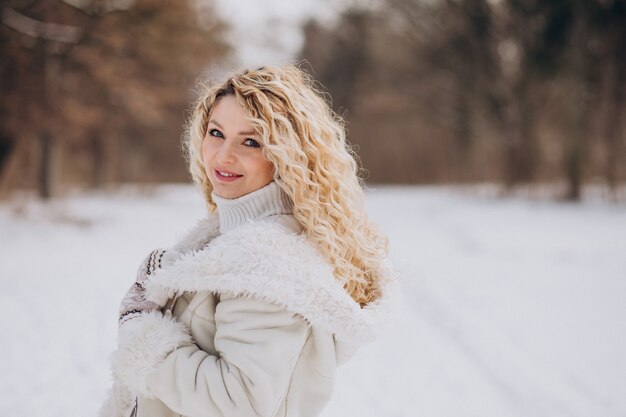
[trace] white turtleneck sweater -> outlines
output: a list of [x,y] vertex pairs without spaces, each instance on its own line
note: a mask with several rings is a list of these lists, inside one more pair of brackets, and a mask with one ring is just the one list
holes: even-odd
[[293,216],[293,203],[289,197],[278,185],[274,180],[264,187],[237,198],[231,199],[222,197],[213,192],[211,196],[217,207],[217,211],[219,218],[220,233],[222,234],[232,230],[238,226],[247,223],[263,220],[274,220],[279,221],[287,226],[294,231],[299,231],[299,227]]

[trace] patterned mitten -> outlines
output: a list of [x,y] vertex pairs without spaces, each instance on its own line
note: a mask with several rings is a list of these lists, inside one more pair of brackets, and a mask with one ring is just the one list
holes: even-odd
[[157,270],[165,267],[173,263],[181,257],[183,254],[175,250],[156,249],[151,252],[144,260],[137,271],[136,282],[142,283],[151,277]]
[[151,252],[141,264],[138,270],[136,280],[126,294],[121,303],[119,311],[119,325],[133,318],[139,317],[143,313],[159,310],[162,305],[146,299],[144,284],[155,272],[155,271],[175,262],[182,254],[174,250],[165,250],[159,249]]

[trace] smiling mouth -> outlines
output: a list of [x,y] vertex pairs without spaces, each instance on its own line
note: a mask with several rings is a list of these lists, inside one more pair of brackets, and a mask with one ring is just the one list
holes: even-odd
[[237,179],[243,176],[238,174],[232,173],[227,171],[223,171],[216,169],[214,171],[217,178],[224,181],[232,181]]

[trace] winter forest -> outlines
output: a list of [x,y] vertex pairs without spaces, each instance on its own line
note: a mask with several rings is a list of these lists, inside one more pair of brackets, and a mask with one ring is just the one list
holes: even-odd
[[358,156],[369,215],[389,237],[390,256],[398,274],[401,300],[385,333],[337,370],[337,385],[324,417],[468,417],[613,417],[626,416],[626,70],[626,0],[261,0],[4,0],[0,5],[0,296],[3,345],[0,361],[0,416],[95,416],[110,384],[109,357],[116,347],[117,308],[141,260],[153,248],[170,246],[205,214],[206,207],[190,180],[181,145],[182,131],[200,84],[241,68],[294,62],[311,74],[346,123],[347,139]]

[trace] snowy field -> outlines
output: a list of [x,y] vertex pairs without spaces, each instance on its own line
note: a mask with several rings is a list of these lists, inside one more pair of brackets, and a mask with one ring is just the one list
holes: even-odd
[[[323,415],[327,417],[509,417],[569,416],[598,417],[626,416],[626,206],[599,202],[574,205],[554,202],[501,199],[464,193],[448,188],[414,187],[381,187],[367,193],[371,215],[390,236],[393,257],[401,277],[402,298],[399,313],[383,337],[360,350],[350,363],[339,369],[335,395]],[[113,193],[81,194],[45,205],[17,200],[0,204],[0,332],[3,338],[0,359],[0,416],[47,417],[94,416],[109,385],[108,357],[115,345],[117,304],[134,277],[137,265],[151,249],[170,245],[203,215],[203,205],[191,186],[164,186],[145,191],[129,188]]]

